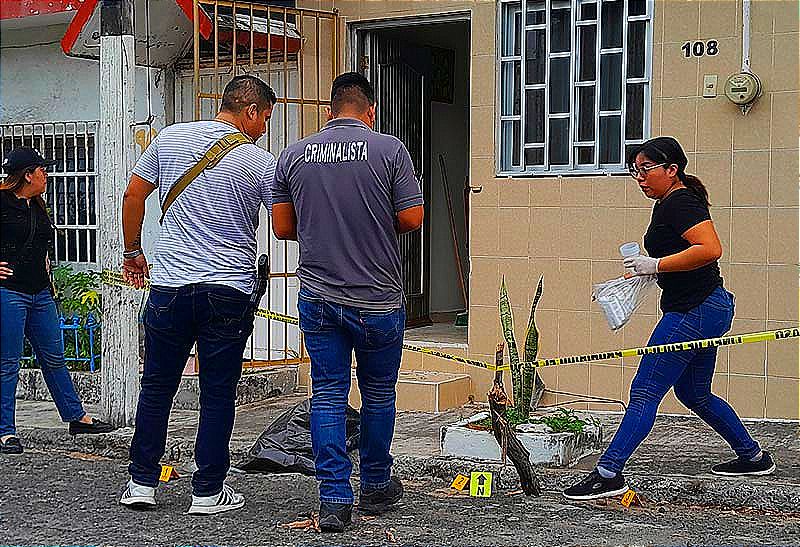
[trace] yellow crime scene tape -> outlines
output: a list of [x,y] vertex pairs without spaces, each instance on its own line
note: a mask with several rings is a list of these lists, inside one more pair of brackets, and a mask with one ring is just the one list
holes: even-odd
[[[800,327],[789,328],[674,343],[570,356],[550,359],[539,359],[535,361],[520,363],[524,366],[542,367],[593,362],[652,354],[701,349],[787,339],[800,337]],[[429,348],[407,344],[403,344],[403,349],[426,354],[468,365],[493,370],[509,370],[510,366],[506,364],[498,367],[494,364],[450,354]],[[297,325],[299,322],[298,318],[279,313],[259,307],[255,312],[255,316]],[[105,269],[102,273],[103,282],[110,285],[132,287],[123,279],[122,274]]]

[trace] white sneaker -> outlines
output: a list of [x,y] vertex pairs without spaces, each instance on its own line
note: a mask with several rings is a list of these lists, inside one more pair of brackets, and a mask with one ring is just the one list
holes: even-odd
[[222,491],[218,494],[210,496],[198,496],[192,495],[192,503],[187,514],[215,514],[243,507],[245,503],[244,496],[235,492],[231,486],[225,484]]
[[136,484],[132,479],[129,480],[123,493],[119,501],[120,504],[135,508],[142,508],[153,507],[156,505],[155,498],[155,488]]

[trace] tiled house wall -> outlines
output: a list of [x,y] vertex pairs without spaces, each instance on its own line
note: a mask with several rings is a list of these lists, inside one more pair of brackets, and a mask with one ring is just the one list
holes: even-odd
[[[655,1],[651,135],[674,135],[683,145],[689,157],[688,171],[697,174],[709,188],[713,216],[725,250],[720,266],[728,288],[738,296],[733,334],[797,325],[798,316],[798,2],[754,0],[751,10],[751,68],[762,80],[764,93],[746,117],[722,95],[722,83],[741,66],[741,0],[659,0]],[[517,323],[518,341],[523,337],[529,304],[539,275],[545,275],[545,289],[536,319],[541,333],[540,356],[549,357],[644,345],[660,314],[655,296],[620,333],[611,333],[590,297],[592,284],[620,275],[619,243],[640,239],[648,224],[652,204],[627,177],[495,178],[495,28],[496,2],[340,0],[301,3],[308,7],[339,10],[346,21],[471,10],[471,182],[484,190],[471,198],[469,355],[490,361],[496,343],[501,339],[496,300],[501,276],[505,276]],[[728,400],[743,417],[800,419],[798,345],[797,339],[720,349],[713,390]],[[541,370],[548,387],[553,390],[626,400],[638,360],[626,359],[606,363],[571,365]],[[719,55],[686,59],[680,47],[685,41],[717,39]],[[452,369],[471,373],[475,396],[482,397],[491,385],[491,372],[454,365]],[[704,74],[718,74],[720,92],[716,98],[701,98]],[[671,413],[687,413],[670,392],[659,410]],[[409,354],[415,365],[447,369],[451,365]],[[619,409],[613,405],[577,403],[576,408]],[[549,395],[550,402],[575,399],[570,395]]]

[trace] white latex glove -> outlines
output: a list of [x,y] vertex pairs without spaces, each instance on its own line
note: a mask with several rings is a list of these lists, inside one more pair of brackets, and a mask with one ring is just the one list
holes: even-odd
[[633,270],[632,275],[642,276],[643,275],[655,275],[658,271],[658,266],[660,259],[642,255],[638,255],[640,256],[628,257],[623,260],[623,263],[626,268]]

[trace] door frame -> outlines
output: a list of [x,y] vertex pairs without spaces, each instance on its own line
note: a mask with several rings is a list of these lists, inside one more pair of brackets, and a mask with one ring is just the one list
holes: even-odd
[[[363,73],[364,69],[358,52],[363,48],[361,43],[368,35],[368,31],[373,31],[411,27],[421,27],[444,23],[461,22],[471,23],[472,17],[471,10],[460,10],[450,12],[396,17],[371,20],[365,20],[346,22],[345,63],[348,70]],[[430,300],[429,288],[431,274],[428,259],[423,259],[425,264],[423,274],[425,278],[423,286],[427,286],[425,297],[429,303],[424,307],[428,308]],[[428,162],[429,158],[422,158],[421,163],[432,169]],[[470,60],[468,78],[471,78],[471,62]],[[468,151],[472,145],[468,140]],[[425,239],[423,235],[423,248]],[[426,135],[422,135],[423,141]],[[428,309],[428,317],[431,311]]]
[[359,32],[366,30],[374,30],[412,26],[420,26],[441,23],[471,21],[471,10],[456,11],[422,15],[407,16],[370,20],[350,21],[346,22],[346,46],[345,57],[348,70],[359,72],[358,48]]

